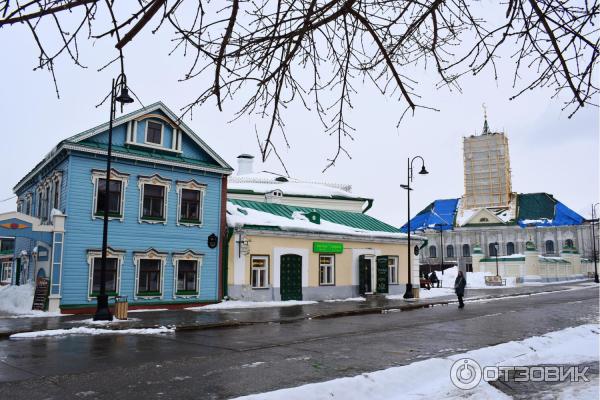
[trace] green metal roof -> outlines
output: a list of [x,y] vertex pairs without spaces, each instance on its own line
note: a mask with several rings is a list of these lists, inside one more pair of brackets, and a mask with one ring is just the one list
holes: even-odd
[[306,213],[314,211],[318,212],[323,220],[337,224],[343,225],[354,228],[370,231],[374,231],[396,233],[401,233],[399,229],[385,223],[372,217],[362,213],[336,210],[294,206],[281,204],[259,202],[246,200],[234,199],[228,199],[229,202],[235,205],[291,219],[294,212],[299,212]]
[[552,196],[546,193],[532,193],[528,194],[518,194],[518,215],[517,220],[536,220],[545,219],[552,220],[555,215],[555,206],[557,202]]
[[[155,150],[148,150],[139,148],[119,146],[113,144],[112,148],[112,152],[121,154],[151,158],[158,161],[167,161],[183,163],[213,168],[222,168],[221,166],[215,163],[209,163],[190,158],[180,156],[167,153],[159,149]],[[108,144],[89,141],[83,141],[81,142],[66,142],[75,145],[95,149],[108,150]]]

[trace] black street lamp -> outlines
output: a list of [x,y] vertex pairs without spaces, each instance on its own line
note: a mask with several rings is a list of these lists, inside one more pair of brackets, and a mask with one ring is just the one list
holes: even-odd
[[494,242],[493,245],[495,250],[496,268],[496,276],[500,276],[499,275],[498,258],[499,246],[498,242]]
[[413,179],[413,169],[412,164],[414,160],[418,158],[422,161],[422,167],[419,173],[423,175],[428,174],[428,171],[425,169],[424,160],[421,156],[416,156],[412,158],[412,160],[408,157],[408,166],[407,183],[406,185],[402,184],[401,187],[407,191],[407,210],[408,214],[407,231],[407,238],[408,280],[405,293],[403,296],[405,298],[413,298],[412,286],[411,277],[411,242],[410,211],[410,190],[411,192],[410,184]]
[[[110,104],[110,112],[108,138],[107,162],[105,183],[103,225],[102,252],[100,278],[100,289],[97,298],[97,309],[93,319],[96,320],[106,320],[111,321],[113,317],[110,311],[108,303],[108,296],[106,293],[106,272],[107,244],[109,207],[110,201],[109,196],[110,178],[112,151],[112,132],[116,106],[116,102],[123,104],[135,102],[129,95],[125,76],[122,72],[117,78],[112,81]],[[117,90],[121,91],[117,96]]]
[[600,283],[597,266],[597,261],[598,259],[596,247],[595,224],[597,224],[599,220],[596,216],[595,211],[595,207],[600,203],[596,203],[592,205],[592,218],[591,222],[592,234],[593,250],[594,272],[594,282],[596,283]]

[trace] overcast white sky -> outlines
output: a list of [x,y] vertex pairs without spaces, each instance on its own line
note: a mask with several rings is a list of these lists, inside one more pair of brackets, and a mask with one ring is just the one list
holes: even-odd
[[[482,103],[486,102],[491,129],[504,131],[509,137],[513,190],[517,192],[548,192],[576,211],[588,216],[591,204],[599,200],[599,122],[597,109],[587,107],[569,120],[559,100],[550,100],[551,90],[532,91],[513,101],[507,99],[516,92],[512,87],[511,60],[506,60],[500,64],[501,80],[496,83],[489,73],[462,80],[463,93],[432,89],[430,83],[436,81],[424,72],[418,79],[425,84],[418,88],[423,103],[439,108],[441,112],[421,111],[395,127],[404,106],[394,99],[383,97],[370,86],[360,87],[348,119],[356,129],[355,141],[346,145],[353,159],[341,158],[335,167],[322,174],[327,159],[335,150],[335,138],[325,135],[316,115],[302,108],[292,107],[284,113],[291,150],[279,148],[291,175],[302,179],[352,184],[354,192],[376,199],[370,214],[396,226],[406,222],[406,195],[398,185],[405,183],[407,156],[423,155],[430,175],[416,176],[411,199],[413,215],[435,199],[461,197],[463,189],[462,137],[480,132],[483,122]],[[0,32],[0,47],[4,50],[0,68],[3,79],[0,107],[3,123],[0,186],[0,200],[11,196],[13,185],[62,139],[103,122],[108,118],[108,106],[94,107],[108,91],[115,69],[96,71],[112,54],[111,43],[83,44],[81,48],[87,69],[81,70],[66,59],[56,67],[62,98],[57,99],[48,72],[32,72],[37,56],[30,35],[20,27]],[[146,105],[160,99],[176,113],[210,83],[198,81],[178,83],[190,62],[178,56],[168,56],[170,35],[145,32],[126,49],[126,70],[129,84]],[[193,120],[186,118],[185,122],[232,166],[236,167],[236,157],[241,153],[259,154],[254,129],[257,118],[244,117],[228,124],[237,109],[233,103],[226,104],[223,113],[219,112],[213,101],[196,110]],[[275,158],[261,166],[258,158],[254,170],[282,171]],[[14,200],[0,202],[0,213],[16,209]],[[134,103],[126,108],[127,113],[141,106]]]

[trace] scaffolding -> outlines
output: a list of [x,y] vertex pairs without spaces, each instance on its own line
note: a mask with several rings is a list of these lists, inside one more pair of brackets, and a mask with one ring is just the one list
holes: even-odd
[[508,138],[502,133],[492,133],[488,131],[482,135],[463,138],[464,184],[463,209],[484,208],[501,208],[508,207],[511,199],[511,177]]

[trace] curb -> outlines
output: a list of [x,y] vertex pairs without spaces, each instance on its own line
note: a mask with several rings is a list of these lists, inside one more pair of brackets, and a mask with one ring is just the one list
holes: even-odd
[[[166,325],[176,331],[189,331],[211,329],[220,329],[233,328],[254,325],[276,323],[282,324],[313,319],[324,319],[371,314],[379,314],[397,311],[409,311],[441,305],[447,305],[457,303],[457,300],[448,300],[431,301],[420,303],[413,303],[371,307],[340,311],[336,311],[324,313],[308,314],[301,316],[283,319],[252,321],[239,321],[235,320],[212,323],[180,325]],[[506,298],[526,296],[548,293],[553,293],[572,290],[568,288],[562,288],[553,290],[524,292],[520,293],[513,293],[502,295],[490,295],[483,297],[466,298],[465,303],[476,301],[481,301]],[[135,325],[103,326],[97,328],[114,330],[156,328],[164,325]],[[0,340],[9,339],[11,335],[18,333],[30,332],[30,330],[17,330],[13,331],[0,332]]]

